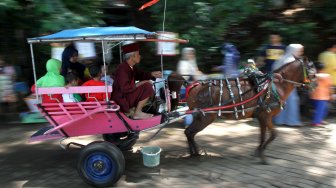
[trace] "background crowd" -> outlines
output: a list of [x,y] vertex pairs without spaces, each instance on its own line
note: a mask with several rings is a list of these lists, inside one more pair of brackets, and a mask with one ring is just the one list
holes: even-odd
[[[197,1],[188,0],[178,3],[167,3],[167,18],[165,24],[168,31],[178,33],[180,38],[189,39],[189,44],[179,46],[180,54],[173,57],[165,57],[164,69],[184,72],[186,78],[192,80],[203,79],[207,75],[217,71],[224,74],[228,77],[236,77],[248,58],[254,58],[260,70],[264,72],[271,72],[273,66],[285,52],[288,44],[301,44],[307,56],[312,60],[320,62],[324,67],[321,71],[322,78],[325,74],[330,74],[332,86],[335,87],[336,82],[335,67],[335,46],[333,42],[335,22],[335,13],[336,1],[330,0],[316,1],[312,0],[276,1],[246,1],[242,0],[232,1]],[[0,24],[2,24],[0,48],[0,72],[1,102],[2,113],[27,111],[22,99],[31,93],[29,88],[33,83],[33,79],[30,62],[29,48],[26,42],[26,38],[39,36],[69,28],[76,28],[88,26],[127,26],[132,25],[152,31],[160,30],[162,26],[163,10],[164,3],[160,2],[142,11],[137,10],[144,2],[124,0],[120,1],[103,0],[91,1],[77,7],[77,2],[73,0],[47,1],[42,0],[26,1],[8,0],[0,5],[0,13],[3,18]],[[63,54],[71,58],[62,57],[63,66],[61,75],[65,78],[65,85],[80,85],[89,78],[89,66],[93,61],[69,56],[77,49],[69,48],[69,52]],[[143,61],[139,66],[149,71],[158,70],[160,65],[151,45],[142,45],[144,52],[142,53]],[[37,73],[39,78],[45,74],[45,64],[50,58],[50,47],[36,46]],[[75,67],[80,71],[71,77],[66,75],[64,71],[67,66]],[[194,59],[190,66],[194,75],[182,70],[188,59]],[[296,101],[301,101],[305,96],[299,90],[292,93]],[[308,94],[310,98],[317,101],[327,99],[318,95]],[[115,69],[120,62],[116,57],[111,63],[110,69]],[[290,125],[301,125],[300,121],[293,121],[296,123],[283,123]],[[102,78],[112,84],[112,78]],[[73,81],[74,77],[80,77],[77,81]]]

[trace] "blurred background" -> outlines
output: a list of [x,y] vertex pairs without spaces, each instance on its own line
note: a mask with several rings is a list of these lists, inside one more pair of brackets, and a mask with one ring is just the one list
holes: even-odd
[[[177,33],[178,37],[189,40],[189,44],[182,44],[178,46],[179,50],[188,46],[195,48],[199,68],[205,73],[211,73],[211,68],[222,64],[222,55],[219,48],[225,41],[236,45],[241,55],[241,61],[245,62],[248,58],[255,58],[260,55],[260,51],[268,42],[269,33],[276,31],[280,33],[283,38],[283,44],[298,43],[305,45],[305,55],[316,61],[318,54],[325,50],[324,44],[335,36],[336,26],[336,0],[237,0],[233,1],[213,0],[185,0],[181,1],[166,1],[165,30],[171,32]],[[0,33],[0,56],[4,64],[9,67],[10,79],[12,79],[17,99],[13,99],[17,105],[8,105],[13,107],[12,111],[24,111],[26,107],[18,101],[31,93],[28,88],[33,84],[33,78],[30,53],[27,38],[35,37],[57,32],[61,30],[92,26],[135,26],[150,31],[162,31],[165,1],[163,0],[141,11],[137,10],[149,0],[55,0],[1,0],[0,5],[1,26]],[[142,61],[141,65],[144,69],[155,70],[160,69],[160,57],[156,55],[156,49],[155,44],[142,44]],[[38,77],[45,73],[45,63],[50,57],[52,46],[44,45],[34,45],[35,61],[38,66],[37,71]],[[175,70],[179,55],[164,57],[164,69]],[[115,58],[110,62],[115,66],[119,61]],[[1,113],[8,112],[7,107]]]

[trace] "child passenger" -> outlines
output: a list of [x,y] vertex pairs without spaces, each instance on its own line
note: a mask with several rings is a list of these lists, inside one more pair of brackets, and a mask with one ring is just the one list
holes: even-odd
[[[44,76],[37,80],[36,85],[38,87],[62,87],[66,84],[65,83],[64,77],[60,74],[61,68],[62,63],[59,60],[55,59],[49,59],[46,64],[46,68],[47,72]],[[63,99],[61,94],[56,94],[48,95],[44,94],[46,95],[42,95],[42,102],[47,103],[52,103],[63,102]],[[32,88],[32,92],[35,92],[35,85],[33,85]]]
[[317,62],[316,61],[315,66],[317,70],[316,78],[317,86],[315,89],[310,95],[314,109],[312,124],[312,126],[319,126],[326,123],[327,122],[323,121],[327,115],[328,111],[328,103],[331,98],[332,94],[331,85],[332,87],[332,82],[330,74],[326,73],[323,70],[324,66],[321,62]]
[[[77,86],[79,81],[79,78],[76,72],[70,70],[70,71],[67,72],[66,79],[65,78],[66,83],[65,87]],[[62,94],[63,100],[65,102],[80,102],[82,100],[80,95],[78,94],[66,93],[68,94]]]
[[[105,85],[104,81],[101,81],[102,74],[101,69],[102,68],[96,65],[94,65],[89,67],[89,71],[91,78],[92,79],[88,81],[83,84],[82,86],[105,86]],[[105,101],[106,99],[106,94],[105,92],[103,93],[89,93],[85,94],[86,100],[87,101]],[[110,95],[107,97],[110,98]]]

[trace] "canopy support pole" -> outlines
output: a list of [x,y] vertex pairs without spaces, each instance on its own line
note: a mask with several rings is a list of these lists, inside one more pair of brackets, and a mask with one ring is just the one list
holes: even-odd
[[34,55],[33,50],[33,46],[31,42],[30,45],[30,49],[32,61],[33,71],[34,79],[35,89],[35,93],[37,102],[38,104],[39,98],[37,88],[36,82],[37,82],[36,74],[35,63]]
[[105,49],[104,40],[102,40],[102,44],[103,58],[104,74],[105,86],[106,102],[107,102],[109,101],[108,96],[107,80],[107,75],[106,71],[107,73],[106,66],[105,53],[108,53],[104,51],[106,50]]
[[122,54],[121,43],[119,43],[119,51],[120,61],[120,65],[123,61],[122,58]]

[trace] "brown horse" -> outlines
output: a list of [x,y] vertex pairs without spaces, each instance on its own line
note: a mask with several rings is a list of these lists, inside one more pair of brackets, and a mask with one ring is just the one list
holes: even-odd
[[[272,123],[272,117],[279,113],[285,101],[295,86],[299,85],[304,86],[306,81],[313,81],[316,71],[314,65],[306,59],[302,60],[296,59],[296,60],[281,67],[272,74],[262,74],[254,71],[247,73],[247,76],[236,79],[210,80],[201,81],[190,89],[188,94],[187,101],[190,110],[185,113],[192,113],[194,118],[193,123],[186,128],[185,133],[188,143],[191,156],[198,156],[199,152],[196,144],[194,138],[197,133],[201,131],[215,120],[217,116],[221,116],[227,119],[241,119],[255,117],[258,119],[260,127],[260,143],[256,150],[255,154],[261,158],[262,163],[267,164],[264,154],[267,145],[273,141],[276,137],[276,131]],[[181,85],[187,82],[179,75],[173,73],[168,78],[168,86],[171,91],[175,91],[179,95]],[[172,110],[176,107],[179,99],[172,99]],[[271,132],[269,137],[266,141],[266,131]]]

